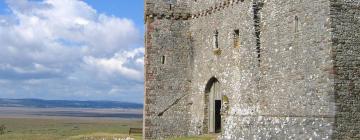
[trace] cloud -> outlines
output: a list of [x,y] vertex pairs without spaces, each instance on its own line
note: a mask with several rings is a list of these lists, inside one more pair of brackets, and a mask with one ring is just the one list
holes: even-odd
[[3,65],[5,64],[0,64],[0,79],[15,80],[38,79],[42,79],[53,78],[62,77],[62,75],[61,71],[62,70],[49,68],[40,64],[33,64],[33,66],[29,68],[26,68],[13,66],[9,64]]
[[[97,93],[112,93],[131,87],[130,83],[143,83],[143,60],[144,50],[142,47],[142,38],[138,29],[130,19],[116,17],[99,13],[89,5],[83,1],[77,0],[7,0],[6,2],[11,12],[10,14],[0,15],[0,42],[2,51],[0,51],[0,80],[13,82],[20,80],[24,81],[23,85],[15,85],[25,87],[28,83],[24,82],[36,80],[38,84],[43,80],[44,88],[54,88],[53,86],[57,85],[68,90],[62,90],[58,87],[59,92],[68,92],[70,96],[77,96],[69,93],[77,94],[87,95],[96,97]],[[31,92],[40,97],[46,94],[52,94],[57,95],[54,91],[34,88]],[[7,85],[8,89],[2,91],[13,91],[9,88],[18,88]],[[141,94],[142,90],[138,90],[136,94]],[[17,95],[24,91],[18,90]],[[9,82],[0,82],[1,85]],[[116,86],[116,91],[112,88]],[[116,85],[121,83],[123,86]]]
[[[106,59],[108,58],[103,58],[85,57],[84,60],[85,64],[96,70],[100,73],[106,74],[109,75],[120,75],[126,77],[130,79],[141,81],[143,80],[143,72],[138,69],[142,67],[143,62],[139,62],[139,58],[143,57],[144,52],[144,48],[140,48],[130,51],[125,51],[120,53],[116,53],[113,57]],[[131,66],[126,66],[126,64],[128,64]]]

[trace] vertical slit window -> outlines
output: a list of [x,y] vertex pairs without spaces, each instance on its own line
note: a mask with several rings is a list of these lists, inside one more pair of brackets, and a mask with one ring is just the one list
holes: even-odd
[[237,29],[238,30],[234,30],[233,35],[233,47],[235,48],[239,48],[240,46],[240,41],[239,30]]
[[294,21],[294,27],[295,33],[298,32],[298,28],[299,20],[298,16],[295,16]]
[[214,40],[213,38],[214,42],[214,47],[215,49],[219,48],[218,43],[218,32],[216,29],[214,32]]
[[165,64],[166,62],[166,58],[167,57],[163,56],[161,58],[161,64]]

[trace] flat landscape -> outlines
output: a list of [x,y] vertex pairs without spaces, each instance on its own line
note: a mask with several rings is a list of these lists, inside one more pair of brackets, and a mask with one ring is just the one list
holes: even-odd
[[[110,109],[106,108],[69,108],[61,107],[49,108],[27,107],[0,107],[0,125],[6,126],[5,134],[0,135],[0,140],[142,140],[142,134],[128,134],[130,128],[142,128],[142,109],[135,108],[129,109],[114,108]],[[203,135],[205,136],[192,137],[174,138],[168,140],[216,140],[216,135]]]
[[64,118],[91,119],[89,118],[96,119],[141,119],[142,117],[142,109],[107,109],[85,108],[37,108],[15,107],[0,107],[0,117],[3,118]]
[[5,135],[0,135],[0,140],[120,140],[129,137],[136,139],[141,139],[141,134],[137,134],[128,136],[128,132],[129,128],[142,128],[142,110],[138,109],[102,109],[80,108],[36,108],[14,107],[0,107],[0,125],[6,125]]

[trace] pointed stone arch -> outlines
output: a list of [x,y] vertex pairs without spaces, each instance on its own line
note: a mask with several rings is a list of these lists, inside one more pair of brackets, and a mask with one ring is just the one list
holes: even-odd
[[203,132],[206,133],[217,133],[221,132],[221,118],[220,111],[222,102],[221,87],[220,83],[217,78],[213,77],[211,78],[210,78],[205,86],[205,90],[204,91],[205,95],[204,104],[205,102],[204,109],[204,113]]

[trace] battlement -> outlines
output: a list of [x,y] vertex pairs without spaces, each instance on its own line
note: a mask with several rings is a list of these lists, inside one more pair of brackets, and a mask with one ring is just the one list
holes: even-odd
[[[241,3],[239,2],[244,2],[244,0],[222,0],[224,1],[217,2],[215,3],[211,6],[204,9],[199,10],[191,12],[193,13],[192,15],[192,19],[194,19],[205,16],[210,15],[217,12],[221,11],[232,6],[236,6],[234,5]],[[196,3],[198,2],[193,2]],[[200,2],[199,4],[201,4]]]
[[189,9],[187,4],[187,0],[145,0],[145,21],[149,18],[157,18],[176,19],[174,20],[183,19],[187,19],[188,15],[187,12],[188,14]]
[[164,2],[160,3],[152,2],[147,2],[145,7],[145,23],[147,19],[160,19],[179,20],[183,20],[194,19],[212,14],[218,12],[235,5],[241,3],[239,2],[244,2],[244,0],[224,0],[221,2],[215,3],[215,4],[207,8],[197,11],[192,12],[186,4],[182,4],[178,5],[173,2]]

